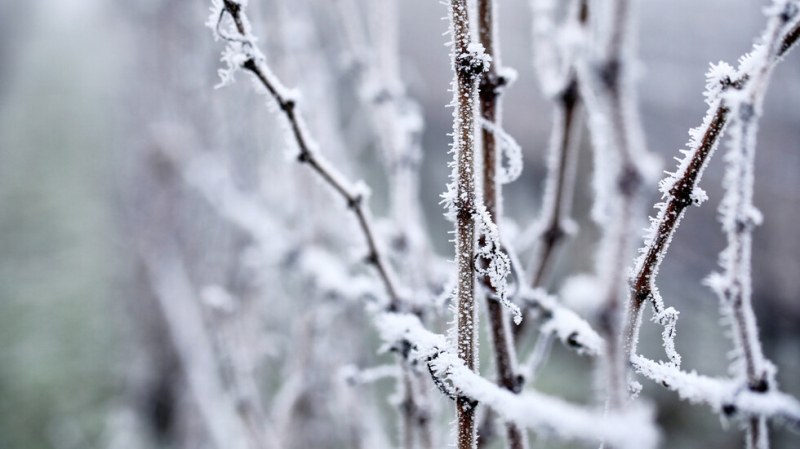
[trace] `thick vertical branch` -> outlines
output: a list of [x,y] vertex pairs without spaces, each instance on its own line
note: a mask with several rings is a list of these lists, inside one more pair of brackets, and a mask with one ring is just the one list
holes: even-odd
[[[451,0],[449,5],[450,29],[452,40],[452,64],[455,75],[454,89],[454,141],[452,150],[455,154],[453,181],[456,185],[450,187],[455,223],[455,256],[457,267],[456,301],[457,353],[469,370],[475,370],[477,362],[477,317],[475,303],[475,289],[476,273],[474,264],[476,227],[475,223],[476,205],[475,172],[475,134],[476,90],[480,74],[484,71],[487,62],[480,45],[471,42],[468,0]],[[460,396],[456,399],[457,445],[458,449],[472,449],[476,442],[476,424],[475,403],[467,397]]]
[[[500,157],[494,129],[500,128],[501,111],[500,100],[502,87],[507,84],[507,80],[499,73],[499,54],[496,48],[495,13],[495,0],[478,0],[478,30],[480,42],[488,56],[492,58],[492,66],[481,76],[479,93],[481,118],[486,122],[493,124],[492,128],[482,126],[482,143],[483,171],[482,175],[483,202],[490,217],[498,227],[502,213],[501,188],[497,175],[500,162]],[[503,305],[492,296],[494,292],[489,287],[486,300],[498,385],[512,392],[520,392],[520,378],[516,370],[516,352],[507,314]],[[526,435],[516,423],[508,422],[506,426],[506,436],[509,449],[523,449],[527,447]],[[484,284],[489,286],[490,282],[486,280]]]

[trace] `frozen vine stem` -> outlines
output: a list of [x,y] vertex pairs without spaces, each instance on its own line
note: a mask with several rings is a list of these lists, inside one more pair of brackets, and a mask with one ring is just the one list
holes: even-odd
[[553,100],[555,111],[548,151],[547,174],[541,217],[535,224],[535,233],[534,253],[529,267],[531,287],[538,288],[543,286],[547,271],[553,262],[557,251],[563,241],[575,232],[576,225],[569,216],[572,199],[577,148],[582,124],[579,87],[574,64],[574,43],[558,46],[558,32],[564,33],[569,32],[569,28],[583,27],[588,19],[588,6],[585,0],[570,1],[569,14],[566,20],[558,27],[553,23],[554,5],[552,0],[535,0],[531,2],[534,16],[534,43],[536,51],[535,65],[542,90]]
[[[766,360],[759,340],[755,316],[752,307],[751,268],[752,234],[754,227],[761,222],[761,215],[752,204],[757,125],[761,115],[764,94],[782,45],[781,32],[797,21],[799,4],[795,1],[774,1],[766,13],[772,18],[761,43],[741,61],[741,69],[751,68],[748,81],[740,90],[729,91],[724,94],[732,116],[730,148],[726,158],[728,167],[724,179],[726,193],[720,206],[722,225],[727,237],[727,246],[720,256],[723,273],[711,275],[708,282],[717,293],[731,321],[741,370],[751,391],[764,393],[774,388],[774,367]],[[767,422],[765,417],[753,417],[747,421],[747,447],[753,449],[765,449],[769,448]]]
[[632,33],[632,3],[628,0],[619,0],[606,3],[604,8],[593,9],[592,16],[598,22],[596,27],[601,33],[587,49],[585,60],[580,62],[578,73],[588,112],[590,128],[595,154],[595,178],[596,192],[593,218],[604,228],[598,251],[596,272],[602,303],[598,326],[606,342],[604,371],[610,409],[619,409],[625,406],[627,394],[627,364],[623,355],[622,334],[624,327],[624,298],[626,294],[626,269],[633,244],[643,182],[650,169],[642,135],[629,66],[635,61],[629,37]]
[[[478,323],[475,302],[476,273],[474,256],[476,252],[476,218],[477,212],[475,178],[475,124],[477,87],[481,74],[488,69],[490,59],[484,52],[483,45],[471,41],[468,0],[449,0],[450,35],[452,39],[451,62],[455,76],[453,84],[454,100],[453,144],[451,150],[455,157],[451,181],[444,196],[448,217],[455,220],[455,257],[457,268],[456,297],[456,315],[455,319],[458,356],[469,370],[475,370],[477,363],[477,335]],[[477,435],[476,422],[476,402],[463,395],[456,397],[457,445],[458,449],[471,449],[475,447]]]
[[[555,111],[548,149],[547,172],[541,214],[526,233],[533,237],[533,252],[528,268],[530,286],[535,289],[544,287],[547,272],[555,261],[559,249],[567,238],[575,234],[578,225],[569,217],[575,180],[576,158],[583,123],[579,87],[575,65],[575,46],[573,41],[559,47],[559,33],[567,33],[572,27],[584,27],[588,19],[588,6],[585,0],[570,1],[568,17],[557,27],[553,18],[555,6],[553,0],[531,0],[533,19],[533,40],[535,52],[534,64],[542,91],[553,100]],[[546,354],[552,342],[551,338],[538,339],[533,353]],[[530,320],[515,328],[515,336],[520,340]]]
[[[759,68],[752,66],[741,67],[737,73],[726,64],[712,65],[708,75],[707,89],[704,95],[709,106],[702,124],[690,131],[691,139],[686,150],[680,150],[684,156],[680,161],[676,171],[660,182],[662,201],[656,205],[657,212],[646,235],[644,245],[640,250],[641,254],[635,263],[631,281],[632,291],[629,300],[629,310],[626,334],[626,359],[636,354],[643,305],[647,301],[652,302],[656,318],[669,314],[657,289],[656,280],[661,263],[686,210],[691,205],[699,205],[706,198],[698,184],[730,118],[731,106],[724,93],[731,90],[742,89]],[[773,68],[786,53],[794,47],[800,37],[800,25],[796,22],[791,23],[782,13],[772,17],[764,38],[775,40],[776,49],[761,62]],[[786,4],[796,8],[796,2],[790,2]],[[775,22],[784,24],[776,28]],[[670,322],[661,320],[663,325]],[[771,30],[777,30],[773,36]],[[674,338],[674,329],[670,337]]]
[[[480,89],[479,94],[481,119],[492,126],[482,126],[483,188],[483,201],[490,220],[494,221],[499,227],[499,221],[502,214],[501,187],[498,171],[501,167],[502,142],[497,141],[496,131],[500,128],[501,110],[500,100],[503,87],[509,83],[509,76],[500,69],[499,55],[495,25],[495,0],[478,0],[477,8],[478,16],[478,32],[480,43],[492,61],[489,69],[484,71],[480,80]],[[487,286],[486,303],[493,348],[494,359],[498,385],[514,393],[521,391],[521,379],[517,370],[516,350],[508,316],[504,306],[494,296],[496,292],[491,285],[491,280],[487,280],[483,283]],[[505,426],[508,447],[512,449],[524,449],[528,447],[526,435],[515,422],[507,422]],[[486,245],[485,236],[479,244]]]
[[[309,135],[304,121],[298,109],[297,101],[292,93],[285,88],[277,77],[266,64],[264,56],[255,45],[255,40],[250,31],[250,26],[243,9],[246,5],[246,0],[213,0],[209,26],[215,31],[214,35],[227,41],[228,46],[223,54],[223,60],[229,66],[219,71],[224,84],[231,82],[234,73],[240,69],[248,70],[268,92],[286,119],[299,151],[297,159],[301,164],[306,164],[343,198],[355,216],[367,242],[369,252],[366,260],[376,268],[389,296],[388,310],[399,310],[403,303],[396,276],[377,240],[371,214],[366,202],[366,188],[350,182],[320,154],[317,145]],[[231,17],[237,35],[232,36],[222,30],[222,25],[226,15]]]

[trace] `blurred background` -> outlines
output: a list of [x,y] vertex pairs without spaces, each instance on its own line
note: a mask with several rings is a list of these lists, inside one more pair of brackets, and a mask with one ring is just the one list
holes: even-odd
[[[336,381],[343,366],[376,366],[378,343],[359,302],[346,296],[363,283],[359,295],[374,295],[369,272],[357,267],[363,243],[341,202],[287,157],[282,128],[261,95],[254,95],[247,74],[239,73],[235,85],[215,90],[221,47],[205,26],[210,2],[91,0],[26,1],[0,0],[0,449],[57,448],[215,447],[204,430],[193,387],[261,400],[244,406],[269,417],[271,433],[295,435],[284,447],[359,447],[364,441],[390,447],[395,438],[390,382],[351,387]],[[250,0],[250,17],[263,49],[277,74],[302,93],[309,126],[324,150],[353,179],[363,178],[371,187],[375,215],[386,216],[387,185],[367,111],[360,103],[356,63],[339,3],[319,0]],[[759,134],[755,202],[766,218],[754,239],[754,302],[766,355],[779,367],[778,380],[785,391],[800,396],[800,176],[800,56],[795,51],[778,67],[769,90]],[[708,62],[736,62],[764,26],[763,2],[743,0],[640,2],[638,89],[647,144],[669,170],[691,127],[699,125],[706,108],[701,94]],[[447,179],[451,92],[444,5],[428,0],[402,0],[397,13],[401,78],[423,114],[419,195],[429,238],[440,256],[450,258],[450,228],[438,200]],[[688,211],[659,277],[664,299],[680,311],[677,344],[687,369],[714,376],[726,376],[731,343],[720,321],[717,297],[700,283],[714,268],[724,242],[715,211],[721,196],[722,157],[718,154],[701,182],[711,201]],[[520,73],[504,100],[504,126],[525,150],[523,176],[504,190],[507,227],[526,228],[539,212],[552,107],[539,90],[532,64],[531,14],[526,0],[499,0],[502,60]],[[706,407],[679,402],[676,395],[643,379],[644,395],[655,402],[666,448],[742,447],[736,423],[724,423]],[[597,231],[589,220],[591,165],[586,139],[580,151],[575,209],[581,233],[565,247],[548,288],[556,293],[570,275],[591,270]],[[592,364],[557,345],[535,388],[576,401],[592,401]],[[187,375],[186,366],[206,366],[215,355],[223,358],[221,381]],[[641,352],[661,359],[659,329],[646,322]],[[776,426],[773,448],[797,448],[800,437]],[[197,315],[215,332],[190,324],[176,332],[173,323]],[[184,348],[209,340],[209,351],[186,359]],[[451,406],[432,391],[433,409],[445,411]],[[488,346],[483,344],[483,372],[492,375]],[[533,439],[533,447],[562,447],[543,437]],[[354,276],[352,285],[340,286],[343,273]]]

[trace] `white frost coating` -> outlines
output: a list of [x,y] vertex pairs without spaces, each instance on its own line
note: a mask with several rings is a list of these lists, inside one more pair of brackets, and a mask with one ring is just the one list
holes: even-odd
[[353,386],[370,384],[385,379],[395,379],[399,377],[401,372],[400,367],[395,364],[391,364],[361,369],[354,365],[346,365],[339,370],[339,374],[344,381]]
[[520,297],[527,302],[535,309],[539,309],[546,319],[539,331],[546,335],[550,334],[555,335],[563,344],[575,348],[579,354],[595,356],[603,353],[605,345],[603,340],[584,319],[571,310],[562,306],[556,299],[541,289],[525,289],[520,292]]
[[520,308],[508,299],[509,289],[507,279],[511,272],[511,264],[509,256],[503,252],[498,227],[491,219],[490,215],[483,204],[479,204],[477,213],[475,214],[476,232],[478,236],[483,238],[483,244],[478,243],[476,251],[476,273],[480,276],[484,276],[488,278],[498,301],[512,312],[515,324],[521,324],[522,316]]
[[689,372],[683,371],[667,363],[653,361],[641,356],[634,356],[631,361],[636,372],[653,381],[662,384],[679,395],[681,399],[697,404],[701,403],[709,405],[716,413],[738,414],[749,416],[761,416],[778,418],[794,426],[800,425],[800,402],[791,396],[776,390],[764,393],[752,392],[747,386],[745,380],[723,379],[700,375],[693,371]]
[[522,150],[520,146],[513,137],[496,124],[481,118],[480,122],[482,127],[493,134],[499,143],[500,155],[505,157],[507,161],[507,165],[500,164],[500,170],[496,177],[501,184],[508,184],[518,179],[522,172],[523,167],[522,156]]
[[223,287],[219,285],[208,285],[201,290],[200,297],[203,302],[213,310],[225,315],[229,315],[232,314],[238,310],[238,305],[236,299]]
[[389,348],[405,341],[412,346],[412,358],[429,365],[434,375],[443,381],[448,381],[456,391],[489,407],[507,421],[567,440],[578,440],[593,443],[604,442],[611,446],[623,449],[655,448],[659,438],[658,433],[652,422],[652,409],[640,404],[634,404],[625,412],[608,412],[574,404],[530,390],[518,395],[502,388],[468,369],[452,351],[444,336],[430,332],[424,328],[417,317],[405,314],[383,313],[376,317],[375,322],[381,337]]
[[[799,2],[776,0],[766,14],[771,16],[767,29],[751,52],[739,59],[739,75],[747,74],[747,81],[741,89],[726,91],[721,94],[729,108],[731,116],[729,150],[725,156],[726,170],[723,180],[725,194],[719,208],[720,220],[727,239],[727,245],[718,258],[723,273],[712,275],[708,283],[716,292],[732,327],[735,358],[730,370],[746,380],[748,388],[757,391],[772,391],[775,387],[775,367],[765,357],[758,335],[758,329],[751,302],[752,296],[752,234],[754,229],[763,219],[753,205],[753,192],[755,163],[756,139],[764,95],[783,42],[781,30],[797,19]],[[759,448],[766,447],[766,421],[762,419],[756,424],[748,424],[748,434],[760,440]]]
[[668,307],[659,312],[655,312],[652,318],[652,321],[662,326],[662,343],[666,354],[673,366],[679,368],[681,364],[681,357],[677,350],[675,344],[676,326],[679,313],[674,307]]
[[555,335],[563,342],[568,345],[577,346],[577,350],[579,354],[588,355],[597,355],[603,352],[604,343],[601,337],[591,328],[587,322],[569,309],[562,308],[558,308],[553,311],[552,317],[543,323],[541,330],[542,333],[551,333]]
[[492,56],[485,52],[485,48],[481,43],[472,41],[468,44],[467,49],[467,54],[463,54],[458,57],[463,58],[468,58],[472,61],[479,62],[482,66],[482,71],[488,70],[492,60]]

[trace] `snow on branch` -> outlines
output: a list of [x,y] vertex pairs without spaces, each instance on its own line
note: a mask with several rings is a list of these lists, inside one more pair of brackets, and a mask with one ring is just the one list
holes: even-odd
[[573,311],[564,306],[554,297],[539,289],[526,289],[519,293],[520,298],[529,307],[540,315],[544,321],[539,331],[546,335],[554,335],[566,346],[573,349],[581,355],[596,356],[604,353],[604,342],[602,338],[587,322]]
[[[367,242],[369,250],[367,261],[375,267],[386,288],[389,298],[388,308],[396,310],[402,307],[404,302],[404,294],[400,289],[395,272],[389,263],[377,238],[371,212],[366,202],[366,194],[361,183],[351,183],[320,153],[317,143],[312,139],[302,116],[298,109],[296,96],[283,87],[276,75],[270,70],[262,53],[256,47],[255,40],[250,31],[250,26],[243,9],[247,3],[241,0],[214,0],[209,24],[215,32],[215,36],[228,42],[223,58],[228,66],[228,70],[222,72],[223,81],[230,80],[234,71],[242,69],[249,71],[277,104],[287,122],[299,152],[297,158],[300,163],[307,164],[327,184],[342,197],[355,216]],[[233,22],[230,30],[222,31],[226,16]]]
[[752,391],[742,380],[712,378],[692,372],[687,372],[665,362],[657,362],[638,355],[630,360],[637,373],[676,392],[681,399],[697,404],[707,404],[716,412],[728,417],[749,417],[753,416],[771,418],[800,430],[800,401],[789,395],[777,390],[762,392]]
[[433,376],[454,389],[452,390],[492,409],[505,420],[514,422],[524,427],[564,440],[575,440],[595,443],[601,441],[618,448],[654,448],[659,440],[658,432],[652,422],[652,411],[647,407],[637,404],[624,411],[608,412],[567,402],[529,389],[518,395],[496,385],[465,366],[463,362],[453,351],[445,336],[433,333],[425,329],[417,317],[407,314],[383,313],[376,316],[375,323],[387,348],[407,347],[411,349],[410,357],[429,367]]

